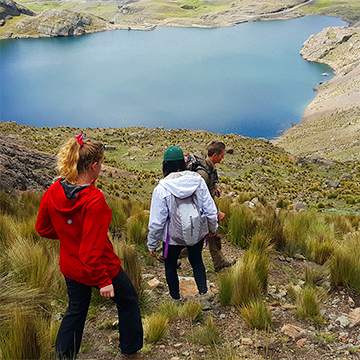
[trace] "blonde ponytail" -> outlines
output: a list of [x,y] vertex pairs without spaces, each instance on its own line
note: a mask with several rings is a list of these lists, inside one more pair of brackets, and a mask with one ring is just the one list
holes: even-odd
[[66,142],[57,155],[57,165],[60,176],[66,179],[70,184],[75,184],[80,173],[88,169],[93,163],[98,162],[103,157],[104,147],[101,143],[90,140],[79,140],[77,137]]

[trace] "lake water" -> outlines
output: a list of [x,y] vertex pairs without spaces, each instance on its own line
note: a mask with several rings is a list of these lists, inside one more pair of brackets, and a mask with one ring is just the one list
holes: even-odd
[[[0,41],[0,116],[2,120],[37,126],[114,127],[134,126],[201,129],[216,133],[237,133],[246,136],[272,138],[278,135],[278,131],[290,127],[290,122],[299,123],[306,107],[317,94],[311,89],[320,82],[329,80],[333,74],[327,66],[308,62],[299,55],[303,42],[310,36],[329,26],[347,26],[339,17],[312,16],[291,20],[247,23],[232,27],[213,29],[183,28],[159,28],[152,32],[132,31],[111,31],[78,37],[11,40]],[[330,73],[329,77],[324,77],[323,72]]]

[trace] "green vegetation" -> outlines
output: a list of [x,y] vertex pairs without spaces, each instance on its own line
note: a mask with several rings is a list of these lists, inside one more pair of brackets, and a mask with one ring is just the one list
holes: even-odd
[[250,328],[262,329],[269,330],[272,325],[271,315],[267,305],[258,300],[256,301],[252,301],[241,309],[241,317]]
[[297,294],[297,300],[296,298],[297,308],[295,313],[301,317],[302,319],[306,319],[311,321],[317,324],[321,324],[324,323],[324,319],[320,312],[320,305],[321,297],[319,294],[319,290],[314,287],[307,285],[301,292]]
[[[358,233],[360,217],[346,200],[349,196],[358,198],[358,165],[350,163],[335,163],[326,170],[314,163],[298,162],[265,141],[239,137],[235,135],[215,135],[235,150],[233,154],[227,154],[219,169],[223,196],[216,201],[220,210],[224,211],[227,217],[220,230],[223,237],[237,249],[242,249],[236,265],[217,274],[207,272],[219,289],[214,301],[232,309],[234,318],[244,321],[247,326],[270,336],[268,332],[275,324],[267,307],[283,289],[270,275],[278,256],[285,258],[303,255],[307,262],[301,273],[288,262],[277,263],[275,270],[287,281],[286,300],[297,304],[295,312],[301,321],[310,321],[320,326],[325,320],[320,314],[325,281],[335,288],[349,288],[360,295],[360,238]],[[151,353],[156,343],[172,337],[174,329],[186,323],[186,330],[180,334],[180,340],[212,349],[215,343],[221,353],[231,358],[226,337],[217,317],[205,316],[201,302],[187,301],[183,304],[165,301],[161,303],[154,299],[157,290],[151,290],[143,279],[144,267],[155,265],[146,248],[146,237],[151,193],[156,184],[154,179],[161,177],[161,160],[164,149],[171,144],[179,144],[187,153],[202,149],[214,135],[204,132],[140,128],[118,129],[35,128],[0,121],[0,129],[4,134],[20,135],[23,144],[42,150],[50,150],[55,153],[66,139],[82,131],[89,137],[101,140],[113,150],[106,150],[105,169],[98,181],[113,212],[110,228],[111,241],[138,293],[146,327],[146,352]],[[65,283],[58,267],[58,242],[40,238],[34,229],[41,193],[25,192],[18,196],[1,190],[0,199],[0,345],[3,358],[19,358],[26,352],[40,359],[50,358],[59,324],[58,315],[65,312],[67,299]],[[112,320],[101,318],[102,311],[111,307],[112,303],[104,299],[94,289],[88,318],[100,331],[111,331]],[[335,188],[322,186],[328,177],[341,179],[343,173],[353,173],[353,180],[341,181],[341,187]],[[322,202],[333,204],[333,211],[319,211],[316,205],[321,197]],[[308,210],[298,212],[292,208],[301,196]],[[257,162],[258,157],[267,158],[271,164],[266,167]],[[140,169],[143,160],[153,164],[147,170]],[[15,338],[22,339],[15,349],[11,345]],[[91,345],[84,343],[83,351],[91,351]],[[128,151],[136,145],[141,151]],[[299,285],[300,276],[305,282],[305,286]],[[272,181],[263,181],[266,173]],[[24,332],[24,322],[30,327]],[[184,268],[182,275],[189,276]],[[251,191],[244,190],[249,184]],[[275,286],[276,292],[268,291]]]

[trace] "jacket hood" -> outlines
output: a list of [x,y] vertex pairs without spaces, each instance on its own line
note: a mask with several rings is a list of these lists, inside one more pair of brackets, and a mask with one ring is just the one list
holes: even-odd
[[88,200],[91,192],[83,190],[87,189],[93,186],[91,185],[86,185],[80,186],[76,185],[72,185],[67,182],[63,179],[59,179],[53,186],[50,193],[49,200],[56,210],[60,212],[66,213],[70,213],[75,211],[82,207]]
[[191,171],[186,170],[184,171],[171,173],[163,179],[159,180],[159,185],[163,186],[167,190],[176,197],[181,198],[185,198],[191,196],[199,187],[201,183],[202,177],[198,173]]

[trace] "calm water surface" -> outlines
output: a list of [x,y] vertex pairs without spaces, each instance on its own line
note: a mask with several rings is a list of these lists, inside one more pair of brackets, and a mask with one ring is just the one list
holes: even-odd
[[[333,75],[327,66],[307,62],[299,54],[303,43],[311,34],[315,34],[328,26],[347,26],[342,20],[333,17],[313,16],[293,20],[247,23],[235,27],[214,29],[172,28],[160,28],[150,32],[132,31],[112,31],[77,37],[65,38],[11,40],[0,41],[0,115],[2,120],[37,126],[113,127],[136,126],[175,128],[204,129],[216,133],[238,133],[246,136],[271,138],[278,135],[278,131],[288,128],[291,122],[299,123],[304,110],[316,95],[312,87],[322,81],[327,81]],[[323,72],[330,73],[330,77],[324,77]]]

